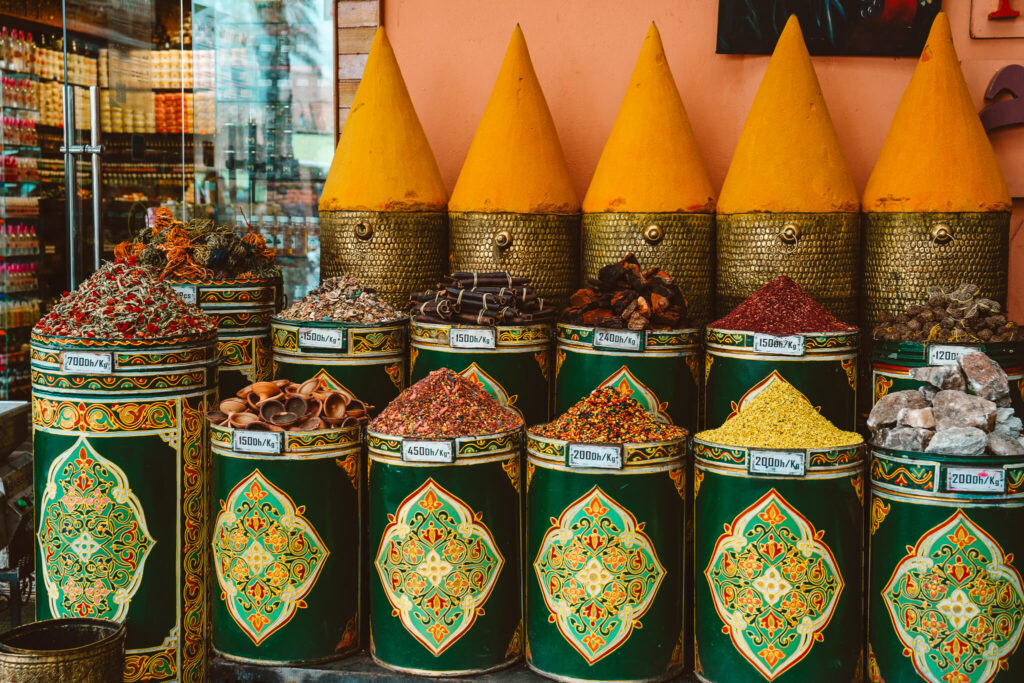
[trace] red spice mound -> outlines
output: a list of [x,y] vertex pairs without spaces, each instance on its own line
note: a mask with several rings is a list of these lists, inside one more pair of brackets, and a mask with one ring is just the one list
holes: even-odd
[[532,427],[530,431],[542,437],[585,443],[646,443],[672,440],[685,437],[687,433],[685,429],[656,421],[636,400],[623,394],[611,387],[597,388],[552,422]]
[[836,318],[789,277],[782,275],[770,281],[745,300],[726,316],[708,325],[709,328],[753,332],[783,336],[804,333],[841,332],[854,331],[856,328]]
[[36,333],[74,338],[117,339],[155,339],[167,337],[195,336],[210,333],[216,329],[215,321],[202,313],[196,305],[187,303],[167,284],[158,280],[156,271],[150,267],[135,264],[133,260],[105,263],[74,292],[65,292],[63,298],[33,327]]
[[484,389],[447,368],[436,370],[404,391],[387,406],[369,425],[370,430],[382,434],[406,437],[446,438],[492,434],[514,430],[523,427],[523,418],[514,411],[501,405]]

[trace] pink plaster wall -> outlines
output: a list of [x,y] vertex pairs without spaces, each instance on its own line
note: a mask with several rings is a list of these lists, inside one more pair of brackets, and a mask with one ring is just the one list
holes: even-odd
[[[383,0],[384,21],[414,101],[450,192],[488,97],[514,24],[520,22],[558,130],[577,191],[582,198],[614,119],[649,22],[656,20],[678,85],[714,184],[720,187],[751,102],[764,72],[768,57],[715,55],[717,1],[711,0]],[[857,187],[862,190],[880,149],[898,101],[911,76],[916,59],[814,57],[816,70]],[[958,53],[979,109],[987,82],[1001,65],[1024,62],[1024,39],[974,40],[969,37],[970,0],[945,0]],[[1024,126],[994,133],[993,141],[1014,196],[1024,199]],[[1018,320],[1024,320],[1024,201],[1016,200],[1012,225],[1010,313]],[[999,0],[975,0],[996,6]]]

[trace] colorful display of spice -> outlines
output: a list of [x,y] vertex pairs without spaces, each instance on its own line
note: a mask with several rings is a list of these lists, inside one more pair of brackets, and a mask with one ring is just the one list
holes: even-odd
[[323,281],[319,286],[278,314],[279,318],[288,320],[363,323],[373,323],[390,322],[405,318],[404,314],[380,299],[372,289],[363,288],[354,276],[338,276]]
[[655,266],[642,271],[635,256],[631,253],[619,262],[601,267],[597,279],[588,279],[587,286],[574,293],[570,299],[570,305],[562,312],[561,322],[606,328],[638,330],[649,329],[679,329],[690,327],[687,315],[687,301],[671,276]]
[[222,400],[216,410],[209,411],[205,417],[214,424],[253,431],[314,431],[324,429],[349,427],[365,422],[373,406],[367,405],[346,390],[328,390],[321,380],[314,378],[298,384],[285,379],[251,384],[238,391],[235,397]]
[[775,449],[815,449],[836,448],[858,445],[864,441],[858,433],[840,430],[818,412],[801,392],[784,380],[777,380],[767,384],[763,389],[745,403],[734,416],[726,420],[720,427],[697,433],[696,438],[716,444],[739,447]]
[[922,305],[916,305],[897,315],[883,313],[873,331],[873,338],[877,340],[898,341],[981,343],[1014,341],[1021,338],[1020,327],[1007,319],[1000,304],[996,301],[978,296],[979,286],[972,284],[961,284],[953,290],[938,286],[929,287],[927,299]]
[[855,331],[856,328],[836,318],[788,276],[779,276],[767,283],[751,295],[724,317],[710,324],[709,328],[769,334],[780,336],[818,333]]
[[105,263],[74,292],[67,292],[34,327],[35,333],[76,338],[90,338],[110,340],[126,339],[155,339],[167,337],[192,336],[208,334],[216,329],[216,322],[202,313],[195,305],[184,302],[169,285],[158,280],[156,271],[131,260]]
[[1006,374],[998,364],[983,353],[973,352],[961,355],[957,362],[945,365],[912,368],[911,377],[926,383],[917,390],[898,391],[881,397],[872,409],[867,422],[874,445],[897,450],[968,456],[992,455],[999,456],[1024,456],[1024,425],[1010,404],[1010,385]]
[[531,432],[543,437],[583,443],[649,443],[676,440],[687,436],[686,430],[677,426],[656,421],[636,400],[611,387],[603,387],[595,390],[583,398],[552,422],[531,427]]
[[480,386],[464,378],[446,367],[434,371],[402,392],[370,423],[369,429],[378,433],[402,437],[425,438],[450,438],[503,433],[523,427],[523,418],[513,410],[501,405]]
[[120,260],[132,255],[142,263],[158,270],[161,278],[209,280],[280,277],[281,267],[276,264],[274,250],[267,247],[265,238],[250,229],[242,238],[232,228],[216,225],[210,220],[194,220],[188,223],[175,220],[170,208],[160,207],[155,210],[154,226],[143,231],[135,241],[119,243],[115,249],[115,257]]
[[532,324],[554,321],[555,309],[536,293],[530,285],[530,278],[517,277],[505,272],[480,273],[456,272],[449,276],[434,289],[410,294],[409,313],[417,322],[471,324],[495,326]]

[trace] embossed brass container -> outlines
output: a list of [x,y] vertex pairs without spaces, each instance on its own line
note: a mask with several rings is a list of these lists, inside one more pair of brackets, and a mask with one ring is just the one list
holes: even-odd
[[218,351],[221,361],[219,392],[221,398],[233,397],[235,392],[251,383],[271,379],[271,349],[269,329],[270,318],[279,307],[282,294],[281,279],[252,278],[214,281],[200,280],[170,280],[166,281],[186,300],[197,304],[202,311],[216,320],[218,333]]
[[639,332],[638,350],[631,351],[603,346],[595,328],[561,323],[557,325],[557,345],[555,353],[555,414],[559,416],[598,387],[611,386],[634,398],[659,421],[677,424],[692,432],[697,428],[701,374],[700,333],[697,329],[675,330],[648,330]]
[[1024,626],[1024,578],[1021,573],[1024,544],[1020,529],[1024,522],[1024,457],[963,456],[897,451],[873,447],[871,451],[869,524],[870,542],[868,609],[868,680],[890,683],[1021,680],[1024,663],[1024,649],[1019,648]]
[[962,283],[973,283],[980,287],[979,295],[996,300],[1005,306],[1008,285],[1009,237],[1010,212],[919,213],[893,213],[871,212],[863,214],[865,240],[863,296],[863,329],[869,329],[875,325],[881,312],[897,314],[927,299],[927,287],[934,285],[955,287]]
[[526,425],[547,421],[550,416],[552,364],[551,346],[552,330],[549,324],[521,326],[500,326],[493,328],[495,337],[494,348],[459,348],[453,340],[453,330],[480,329],[476,326],[422,323],[413,321],[410,328],[411,341],[410,358],[410,384],[424,378],[432,371],[446,367],[484,388],[500,403],[514,409],[523,416]]
[[674,277],[687,299],[689,316],[692,323],[699,327],[711,321],[713,312],[714,281],[715,215],[711,213],[624,213],[603,212],[582,214],[582,278],[596,278],[599,270],[605,265],[617,262],[630,253],[635,254],[642,269],[657,266]]
[[375,290],[381,298],[399,309],[404,309],[411,292],[429,289],[441,281],[448,269],[448,219],[445,212],[356,211],[322,210],[320,214],[322,249],[322,278],[352,275],[364,286]]
[[722,214],[717,215],[717,245],[716,306],[717,316],[725,315],[767,282],[780,275],[788,275],[835,316],[851,324],[857,324],[860,265],[859,213],[766,213]]
[[695,474],[695,670],[701,680],[711,683],[760,680],[799,681],[859,681],[863,657],[864,600],[862,590],[864,555],[864,446],[804,451],[761,450],[719,445],[694,438]]
[[65,683],[107,683],[120,680],[123,673],[126,629],[124,623],[101,619],[76,617],[50,620],[24,625],[0,635],[0,683],[20,683],[58,681]]
[[858,380],[859,332],[848,332],[799,335],[803,340],[803,352],[799,355],[786,355],[779,353],[762,353],[755,350],[755,333],[709,328],[705,330],[705,359],[704,428],[716,428],[739,411],[744,405],[771,382],[786,381],[802,393],[820,413],[840,429],[855,430],[857,422],[856,412]]
[[449,216],[450,228],[449,244],[452,271],[475,271],[480,272],[503,271],[531,279],[531,284],[540,296],[559,307],[566,306],[569,297],[578,287],[580,279],[580,214],[533,214],[513,213],[451,212]]
[[39,620],[86,614],[127,623],[124,681],[205,681],[207,661],[208,482],[209,452],[204,415],[214,402],[217,389],[217,338],[213,333],[200,337],[112,341],[32,335],[30,352],[33,396],[35,521],[38,545],[36,564],[39,577],[36,615]]
[[683,660],[683,602],[687,584],[684,568],[685,474],[686,438],[646,444],[623,444],[618,456],[622,468],[608,469],[575,466],[588,460],[568,457],[569,442],[543,437],[527,431],[526,494],[526,659],[530,668],[552,679],[563,681],[655,681],[679,676]]
[[975,349],[987,355],[998,364],[1007,374],[1010,386],[1010,396],[1016,415],[1024,415],[1024,341],[981,344],[945,344],[875,340],[872,347],[871,366],[871,406],[888,393],[909,389],[916,389],[926,383],[911,378],[910,372],[913,368],[949,362],[965,348]]
[[264,664],[313,664],[347,656],[359,649],[360,537],[360,456],[362,448],[362,427],[356,426],[335,430],[281,432],[281,450],[277,453],[260,453],[235,449],[233,429],[211,425],[212,469],[212,648],[229,659]]
[[[286,320],[276,317],[271,320],[271,335],[273,347],[273,377],[299,383],[315,377],[331,389],[346,389],[379,410],[389,403],[407,386],[406,360],[409,321],[405,318],[397,321],[365,324]],[[329,333],[341,346],[332,347],[308,338],[309,334],[319,332]]]
[[389,668],[420,676],[446,676],[478,674],[512,665],[521,658],[523,649],[520,487],[521,431],[444,440],[452,459],[446,463],[411,460],[424,443],[367,431],[370,558],[367,580],[370,585],[370,653],[377,662]]

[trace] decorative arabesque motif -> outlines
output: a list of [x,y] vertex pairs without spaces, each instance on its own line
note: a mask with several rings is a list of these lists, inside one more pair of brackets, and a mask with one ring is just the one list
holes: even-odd
[[374,562],[384,590],[396,616],[411,635],[435,656],[440,655],[470,630],[491,594],[505,561],[490,530],[483,524],[481,515],[430,478],[403,500],[394,514],[390,514]]
[[658,558],[653,543],[633,514],[605,493],[598,485],[564,509],[559,519],[552,518],[533,565],[549,615],[548,621],[556,624],[562,636],[591,665],[612,653],[627,641],[653,603],[666,572]]
[[258,645],[290,621],[298,609],[306,606],[304,599],[313,588],[329,554],[321,537],[304,516],[305,507],[296,505],[286,493],[272,483],[257,469],[236,485],[222,502],[213,529],[214,564],[222,599],[233,619],[254,644]]
[[145,516],[140,501],[132,492],[125,472],[95,451],[87,439],[83,437],[53,461],[49,469],[42,499],[38,537],[42,559],[41,573],[47,589],[50,611],[54,617],[88,617],[123,620],[141,583],[145,561],[156,542],[147,529]]
[[522,416],[522,412],[516,405],[519,395],[510,395],[506,389],[492,376],[481,368],[475,361],[458,374],[485,390],[500,404],[511,408]]
[[671,424],[672,420],[667,413],[668,403],[661,401],[655,393],[630,371],[627,365],[623,366],[599,384],[597,388],[610,387],[616,389],[622,395],[633,398],[656,420],[663,423]]
[[832,552],[822,541],[825,531],[819,531],[773,488],[738,515],[719,538],[705,572],[714,606],[734,646],[767,680],[773,680],[806,657],[815,642],[823,641],[822,634],[832,617],[845,585]]
[[926,532],[896,567],[881,593],[897,636],[904,647],[903,654],[911,659],[918,674],[925,680],[949,683],[987,683],[1008,667],[1007,660],[1019,645],[1024,627],[1024,589],[1020,573],[1012,565],[1013,555],[1005,553],[996,541],[960,509],[949,518]]

